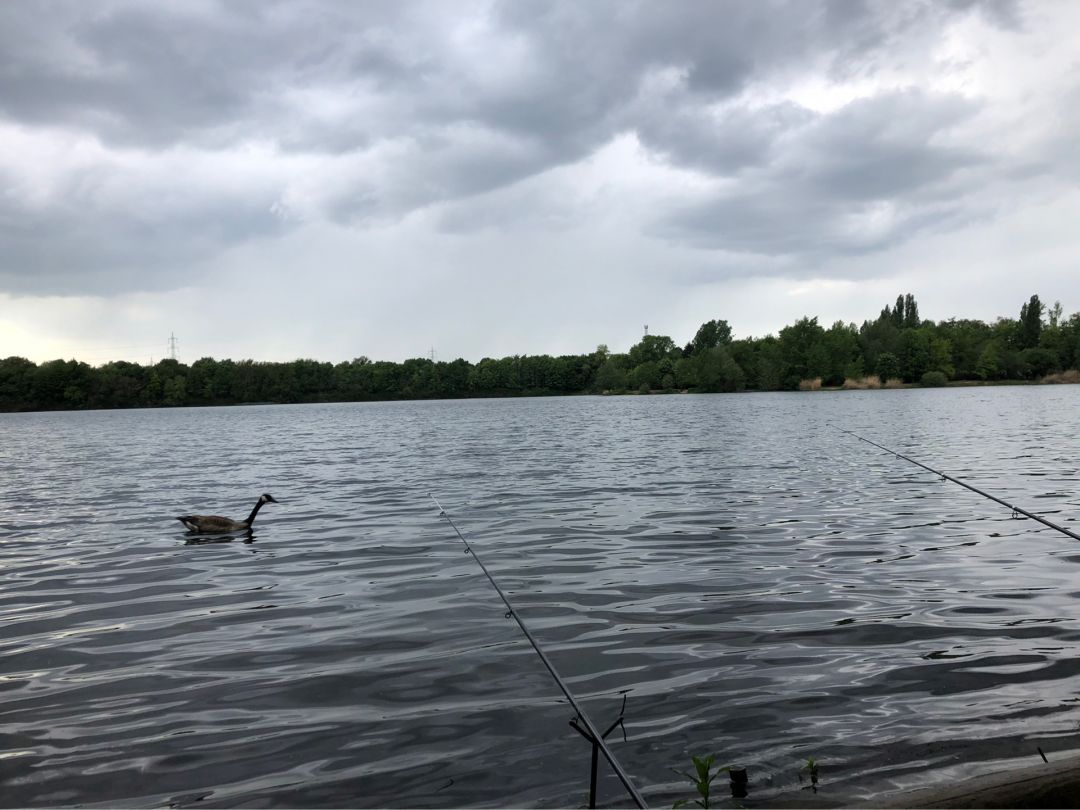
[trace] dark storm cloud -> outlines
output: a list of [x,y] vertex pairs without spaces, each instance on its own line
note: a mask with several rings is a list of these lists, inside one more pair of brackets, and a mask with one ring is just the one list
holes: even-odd
[[[90,170],[68,184],[60,202],[38,210],[28,209],[0,196],[0,242],[3,246],[3,257],[0,261],[0,289],[10,293],[60,295],[90,292],[107,295],[133,290],[164,290],[192,283],[209,271],[204,262],[218,256],[223,246],[271,236],[282,232],[282,220],[272,212],[268,201],[226,192],[182,194],[164,204],[127,198],[120,206],[102,202],[101,184],[108,179]],[[0,182],[7,180],[0,172]]]
[[278,118],[281,93],[297,86],[335,84],[352,75],[373,81],[404,73],[379,40],[383,19],[354,10],[336,26],[336,16],[305,4],[256,3],[212,5],[209,12],[199,5],[65,2],[45,5],[24,2],[0,4],[0,109],[7,118],[25,123],[81,127],[109,142],[155,146],[194,142],[228,142],[236,139],[290,137],[292,121]]
[[[751,107],[743,94],[807,75],[873,77],[880,55],[939,30],[958,14],[983,13],[1001,25],[1018,24],[1011,5],[869,2],[665,3],[647,2],[354,3],[336,2],[135,3],[118,0],[0,4],[0,126],[89,134],[109,149],[162,155],[181,150],[214,154],[262,143],[293,168],[267,167],[267,178],[248,189],[222,184],[185,194],[183,173],[174,180],[185,204],[170,206],[171,182],[123,194],[123,172],[111,196],[65,197],[71,181],[42,203],[7,194],[0,215],[0,288],[106,292],[127,287],[158,288],[168,269],[214,257],[215,252],[316,216],[355,226],[512,185],[546,170],[576,162],[623,134],[634,133],[648,152],[669,165],[736,182],[736,189],[676,212],[657,212],[664,235],[693,244],[767,254],[873,250],[960,214],[930,193],[962,195],[957,178],[984,159],[975,148],[943,145],[936,139],[973,110],[962,98],[920,93],[874,98],[822,115],[785,100]],[[891,212],[868,236],[853,225],[885,203]],[[455,232],[470,230],[466,210],[452,218]],[[515,215],[529,219],[528,199]]]
[[[408,136],[416,128],[469,123],[550,142],[550,161],[573,158],[628,123],[622,113],[650,72],[670,67],[685,72],[687,92],[700,103],[725,99],[754,79],[812,66],[814,59],[855,62],[909,30],[942,23],[946,8],[932,3],[904,4],[901,14],[889,3],[850,2],[821,4],[797,1],[780,3],[691,4],[621,3],[558,4],[534,2],[472,4],[229,3],[204,7],[189,4],[57,3],[47,12],[32,2],[0,4],[0,47],[3,81],[0,106],[8,119],[31,123],[81,126],[107,139],[154,145],[224,137],[265,139],[307,150],[347,148],[339,133],[310,120],[305,134],[286,113],[289,91],[319,91],[340,96],[341,104],[363,117],[366,108],[349,95],[358,93],[378,97],[377,116],[352,123],[358,147],[373,137]],[[472,43],[454,46],[453,27],[481,29]]]

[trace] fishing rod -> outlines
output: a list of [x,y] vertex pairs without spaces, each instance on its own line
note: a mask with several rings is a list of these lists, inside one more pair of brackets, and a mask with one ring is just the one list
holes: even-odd
[[[602,753],[638,808],[647,808],[645,801],[607,745],[605,739],[616,727],[622,725],[622,712],[612,725],[602,735],[575,698],[508,598],[452,519],[434,495],[428,494],[438,508],[440,516],[445,518],[465,546],[467,551],[479,565],[507,608],[506,618],[513,618],[576,713],[576,717],[570,721],[571,726],[593,744],[592,765],[592,777],[590,791],[590,807],[595,807],[597,751]],[[625,694],[622,706],[625,710]]]
[[1013,516],[1023,515],[1079,541],[1080,535],[1027,510],[1023,509],[954,477],[941,472],[918,461],[845,429],[831,423],[826,424],[893,455],[909,462],[939,476],[942,481],[950,481],[993,501],[998,503],[1012,510]]

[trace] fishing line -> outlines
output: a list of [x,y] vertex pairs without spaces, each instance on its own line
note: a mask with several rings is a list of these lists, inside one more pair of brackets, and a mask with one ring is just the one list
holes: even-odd
[[942,481],[950,481],[982,496],[998,503],[1012,510],[1013,516],[1023,515],[1079,541],[1080,535],[1027,510],[1023,509],[954,477],[941,472],[918,461],[845,429],[831,423],[826,424],[893,455],[920,467],[940,477]]
[[513,618],[576,713],[577,718],[585,727],[591,742],[598,747],[631,797],[639,808],[647,808],[647,805],[628,775],[617,761],[605,742],[604,737],[577,701],[508,598],[452,519],[435,496],[429,493],[430,497],[439,509],[439,515],[447,520],[470,554],[480,567],[506,606],[507,610],[506,617]]

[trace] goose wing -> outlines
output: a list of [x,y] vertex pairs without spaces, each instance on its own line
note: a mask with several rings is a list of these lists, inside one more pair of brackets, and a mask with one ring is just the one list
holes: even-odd
[[234,531],[243,527],[235,521],[225,517],[212,515],[189,515],[176,518],[192,531],[209,533]]

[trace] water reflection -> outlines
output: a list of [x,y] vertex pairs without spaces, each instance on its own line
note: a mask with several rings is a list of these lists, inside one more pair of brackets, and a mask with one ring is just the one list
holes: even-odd
[[226,534],[194,534],[188,533],[183,536],[185,545],[200,545],[230,543],[235,541],[239,541],[245,544],[251,544],[255,542],[256,537],[251,529],[243,533]]

